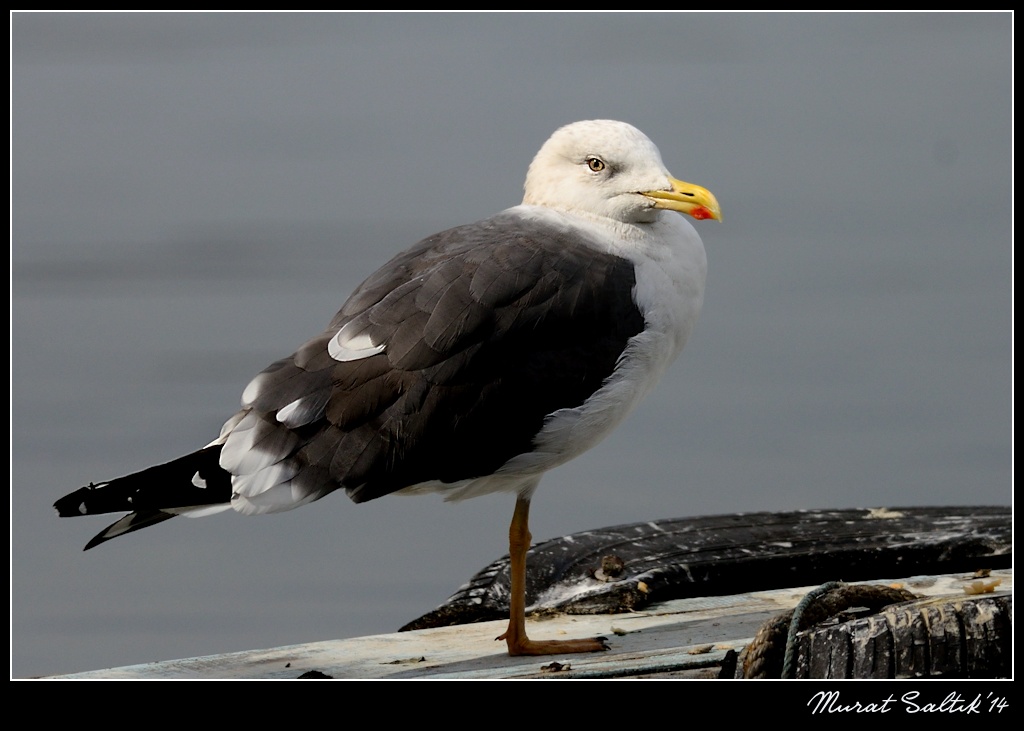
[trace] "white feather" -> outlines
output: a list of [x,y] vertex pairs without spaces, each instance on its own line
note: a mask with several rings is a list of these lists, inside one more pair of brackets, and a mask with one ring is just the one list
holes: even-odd
[[328,351],[333,359],[344,362],[362,359],[383,352],[385,348],[385,344],[375,344],[367,333],[355,330],[355,322],[351,322],[343,326],[340,330],[328,343]]

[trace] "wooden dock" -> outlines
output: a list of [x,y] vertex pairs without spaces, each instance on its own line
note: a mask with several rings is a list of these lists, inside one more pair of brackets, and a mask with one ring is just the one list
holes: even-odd
[[[744,652],[763,621],[793,608],[812,586],[725,596],[674,600],[628,614],[560,616],[531,621],[530,633],[542,639],[607,635],[611,649],[605,653],[546,658],[511,658],[494,638],[505,629],[502,621],[388,634],[138,665],[79,673],[60,677],[86,679],[293,679],[305,677],[348,679],[455,679],[675,677],[708,678],[735,677]],[[933,660],[929,668],[946,671],[945,677],[997,677],[982,661],[993,647],[1010,648],[1008,625],[1013,573],[994,570],[987,581],[1001,581],[997,592],[972,598],[963,591],[977,580],[965,575],[908,577],[899,581],[915,593],[932,598],[924,606],[951,616],[949,604],[976,604],[975,617],[988,617],[971,625],[971,644],[959,635],[954,643],[942,641],[941,661]],[[848,654],[850,666],[880,668],[880,656],[895,667],[896,659],[884,628],[898,626],[910,612],[904,609],[860,620],[862,625],[848,634],[855,639]],[[924,664],[913,657],[898,668],[912,671]],[[834,644],[840,632],[835,626],[824,635]],[[800,675],[804,678],[819,667],[812,662]],[[965,653],[952,651],[963,641]],[[834,655],[829,670],[839,670]],[[812,648],[821,640],[807,639]],[[1002,641],[992,642],[996,634],[1002,634]]]
[[[797,635],[794,677],[870,678],[1005,678],[1012,673],[1012,590],[1010,509],[1006,508],[922,508],[867,511],[816,511],[663,521],[591,531],[533,547],[530,635],[536,639],[605,636],[610,640],[608,652],[545,658],[511,658],[494,638],[504,631],[505,620],[486,616],[488,612],[502,614],[502,561],[485,568],[443,606],[411,624],[421,628],[395,633],[92,671],[58,677],[85,679],[286,679],[309,678],[360,679],[543,679],[647,677],[742,678],[745,655],[761,626],[792,610],[818,583],[778,589],[785,579],[854,580],[866,573],[872,579],[858,583],[910,592],[914,599],[866,611],[847,606],[841,615],[819,620]],[[771,653],[783,652],[776,632]],[[774,675],[781,659],[766,664]]]

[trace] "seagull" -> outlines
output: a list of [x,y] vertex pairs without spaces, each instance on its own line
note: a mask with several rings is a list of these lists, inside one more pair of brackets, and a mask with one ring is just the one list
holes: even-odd
[[60,517],[128,512],[88,542],[85,549],[180,515],[196,517],[227,510],[252,515],[290,510],[342,489],[356,504],[394,493],[439,493],[451,501],[505,491],[517,496],[509,534],[511,578],[510,620],[503,639],[510,655],[546,655],[607,650],[605,637],[540,642],[528,638],[525,623],[526,554],[530,545],[529,508],[543,474],[590,449],[610,433],[652,388],[682,349],[701,311],[706,273],[706,250],[687,218],[721,220],[721,208],[711,191],[669,176],[657,147],[638,129],[620,121],[590,120],[562,126],[545,142],[528,168],[523,203],[485,219],[432,235],[391,259],[356,289],[323,332],[258,374],[243,390],[240,409],[207,446],[175,460],[116,479],[80,488],[54,503]]

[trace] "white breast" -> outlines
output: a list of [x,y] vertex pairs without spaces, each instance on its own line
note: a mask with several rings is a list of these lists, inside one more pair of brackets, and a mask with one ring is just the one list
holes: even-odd
[[[460,500],[491,492],[532,490],[541,474],[578,456],[604,439],[654,387],[682,349],[696,323],[702,306],[707,264],[703,245],[695,229],[678,214],[666,212],[657,223],[640,226],[621,226],[613,237],[606,226],[596,226],[591,238],[602,243],[606,250],[628,259],[634,263],[636,275],[634,299],[646,322],[644,331],[631,338],[615,370],[600,389],[579,407],[559,410],[550,415],[534,441],[535,449],[510,460],[492,476],[453,485],[431,485],[429,489],[443,489],[446,500]],[[545,218],[561,214],[540,208],[535,214]]]

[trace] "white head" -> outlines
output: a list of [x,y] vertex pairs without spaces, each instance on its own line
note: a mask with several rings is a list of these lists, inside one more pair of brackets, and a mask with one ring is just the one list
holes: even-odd
[[659,150],[641,131],[626,123],[609,120],[592,120],[573,123],[557,130],[540,149],[530,166],[524,187],[524,204],[543,206],[569,212],[589,214],[627,223],[645,223],[657,220],[661,208],[690,214],[697,218],[721,218],[720,208],[714,196],[707,190],[672,178],[663,164]]

